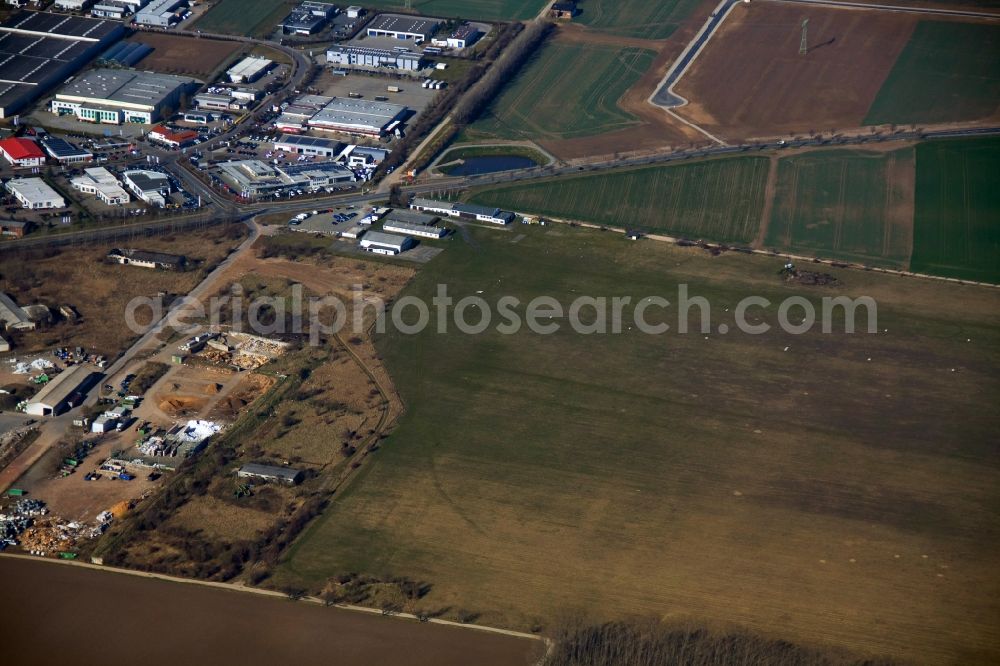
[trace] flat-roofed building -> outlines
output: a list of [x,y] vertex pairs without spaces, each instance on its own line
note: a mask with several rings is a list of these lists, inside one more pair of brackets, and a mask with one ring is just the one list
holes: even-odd
[[339,67],[343,66],[354,67],[385,68],[409,71],[417,71],[423,67],[423,60],[422,55],[408,50],[400,51],[375,47],[355,46],[332,46],[327,52],[327,64]]
[[414,246],[415,242],[413,238],[408,236],[402,236],[372,231],[366,234],[359,243],[361,249],[375,254],[388,255],[396,255],[406,251]]
[[250,463],[244,465],[237,470],[237,477],[244,479],[257,479],[281,482],[291,484],[296,484],[302,481],[304,477],[303,471],[291,468],[268,465]]
[[227,76],[232,83],[249,83],[254,81],[261,77],[272,65],[274,61],[264,58],[252,56],[247,56],[227,71]]
[[316,33],[321,29],[328,19],[336,15],[338,11],[337,7],[331,3],[317,2],[307,0],[291,11],[279,25],[284,34],[293,34],[308,35]]
[[154,171],[139,169],[123,171],[122,180],[126,187],[130,190],[140,199],[150,205],[157,207],[165,207],[167,198],[171,191],[170,178],[164,174]]
[[368,36],[377,37],[389,37],[400,40],[414,41],[418,43],[428,41],[438,28],[439,24],[438,19],[391,14],[382,14],[375,17],[366,29]]
[[243,99],[237,99],[235,96],[228,94],[201,93],[194,96],[193,101],[198,109],[217,111],[237,110],[246,108],[250,103]]
[[292,135],[282,135],[274,144],[274,149],[289,153],[332,158],[340,155],[344,148],[344,144],[335,140],[315,137]]
[[128,248],[115,248],[108,253],[107,258],[111,261],[124,265],[130,265],[147,268],[181,271],[187,266],[187,258],[183,255],[179,255]]
[[187,6],[187,0],[152,0],[149,4],[144,7],[135,14],[135,23],[142,25],[147,25],[167,28],[179,20],[179,9]]
[[515,217],[514,213],[505,211],[498,208],[455,202],[441,201],[417,197],[412,200],[410,208],[416,210],[433,212],[450,217],[474,219],[478,221],[504,225],[513,221]]
[[280,193],[293,189],[302,189],[308,191],[314,191],[346,183],[353,183],[356,179],[352,171],[339,163],[329,162],[277,165],[268,164],[259,160],[239,160],[226,162],[218,165],[219,176],[243,197],[252,198]]
[[178,148],[192,143],[199,138],[199,133],[192,130],[183,130],[175,131],[161,125],[159,125],[150,130],[147,137],[152,141],[174,148]]
[[358,135],[378,137],[384,135],[388,126],[403,117],[407,110],[406,106],[384,102],[377,102],[347,98],[334,97],[327,105],[309,119],[308,126],[312,128]]
[[64,199],[51,187],[40,178],[16,178],[7,182],[5,187],[20,203],[23,208],[34,210],[64,208],[66,204]]
[[480,39],[482,33],[476,26],[469,24],[465,24],[456,29],[446,40],[447,46],[456,49],[463,49],[472,45]]
[[106,204],[111,206],[127,204],[130,200],[129,195],[115,176],[104,167],[93,167],[84,170],[84,174],[71,179],[71,184],[74,188],[84,193],[93,195]]
[[151,124],[157,121],[166,108],[177,108],[184,93],[199,82],[193,78],[131,70],[119,70],[100,68],[86,73],[60,90],[50,104],[50,110],[57,115],[74,115],[80,120],[89,122],[115,124],[130,123]]
[[446,235],[447,230],[443,228],[431,225],[412,223],[398,220],[388,219],[383,225],[383,231],[428,238],[441,238]]
[[364,146],[355,146],[351,151],[348,157],[348,164],[351,166],[374,166],[379,164],[386,159],[389,153],[386,149]]
[[148,0],[98,0],[92,8],[90,13],[92,17],[105,18],[112,19],[120,21],[134,14],[148,2]]
[[57,0],[53,3],[55,8],[68,11],[82,11],[89,7],[93,2],[95,0]]

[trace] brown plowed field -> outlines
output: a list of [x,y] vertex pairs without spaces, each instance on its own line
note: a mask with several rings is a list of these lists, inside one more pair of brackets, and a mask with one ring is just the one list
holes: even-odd
[[[674,90],[691,102],[675,112],[730,141],[762,136],[776,136],[791,132],[824,131],[862,126],[864,116],[914,29],[918,17],[894,13],[798,6],[765,2],[735,8]],[[808,18],[809,54],[799,55],[801,21]]]
[[129,41],[142,43],[154,48],[153,52],[140,61],[137,67],[163,73],[176,74],[186,74],[207,80],[219,69],[221,65],[242,48],[241,43],[157,33],[142,32],[132,37]]

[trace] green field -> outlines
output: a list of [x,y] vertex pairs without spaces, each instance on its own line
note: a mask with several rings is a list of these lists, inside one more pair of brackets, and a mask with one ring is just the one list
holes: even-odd
[[[412,0],[412,10],[424,15],[447,18],[457,18],[499,21],[526,20],[536,17],[545,3],[545,0]],[[405,3],[401,0],[372,0],[363,6],[389,10],[404,11]]]
[[881,153],[846,150],[832,150],[781,159],[778,164],[777,179],[770,223],[764,240],[767,247],[790,252],[902,269],[908,268],[912,243],[913,195],[913,148],[907,148],[891,152]]
[[195,28],[204,32],[212,33],[255,36],[259,37],[269,34],[277,24],[294,7],[281,0],[221,0],[196,22]]
[[965,279],[1000,283],[1000,189],[997,184],[997,175],[1000,171],[1000,138],[927,142],[917,146],[916,193],[912,265],[912,270]]
[[527,184],[502,187],[476,192],[472,198],[477,202],[525,212],[536,213],[614,226],[662,232],[676,236],[748,244],[756,235],[761,219],[769,161],[765,158],[745,157],[663,167],[654,167],[563,178]]
[[869,294],[879,302],[879,335],[646,335],[624,328],[621,335],[515,333],[386,335],[378,345],[408,411],[372,460],[292,548],[269,584],[319,589],[327,578],[346,572],[405,577],[430,584],[428,596],[407,606],[452,616],[464,608],[485,624],[546,628],[582,610],[593,619],[632,613],[736,624],[793,640],[833,644],[930,663],[995,663],[1000,654],[996,623],[996,554],[1000,544],[1000,460],[995,444],[1000,394],[1000,295],[991,290],[830,268],[845,286],[819,289],[784,283],[777,275],[780,259],[679,249],[656,241],[630,243],[617,234],[560,227],[517,227],[516,233],[474,228],[421,271],[404,293],[429,299],[442,282],[454,298],[479,294],[491,305],[502,296],[552,296],[565,305],[581,295],[675,298],[678,282],[712,303],[712,328],[730,319],[737,300],[753,293],[771,299]]
[[617,103],[624,93],[647,71],[656,55],[653,51],[631,48],[621,49],[590,44],[568,44],[550,41],[506,88],[481,119],[465,131],[466,139],[502,138],[507,139],[563,139],[595,135],[622,129],[636,123],[635,117],[621,110]]
[[652,2],[648,0],[585,0],[579,4],[581,14],[574,20],[592,28],[621,35],[649,39],[667,39],[681,24],[700,4],[699,0],[659,0]]
[[864,124],[883,124],[940,123],[984,118],[997,112],[1000,93],[1000,26],[992,24],[920,21],[867,113]]

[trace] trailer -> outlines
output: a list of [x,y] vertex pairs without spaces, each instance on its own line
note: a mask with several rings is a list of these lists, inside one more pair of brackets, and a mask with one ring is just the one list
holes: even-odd
[[387,91],[390,92],[394,93],[398,93],[402,92],[401,88],[399,86],[391,85],[387,87]]

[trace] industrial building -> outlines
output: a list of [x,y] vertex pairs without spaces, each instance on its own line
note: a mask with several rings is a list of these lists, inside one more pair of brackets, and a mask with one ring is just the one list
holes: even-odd
[[294,484],[300,483],[304,477],[304,473],[300,470],[290,468],[250,463],[244,465],[236,471],[239,478],[258,479]]
[[94,5],[90,13],[92,17],[106,18],[121,21],[134,14],[148,2],[148,0],[98,0],[97,4]]
[[317,113],[309,119],[307,126],[318,129],[360,135],[379,137],[387,133],[387,128],[393,123],[402,119],[407,110],[406,106],[383,102],[376,102],[347,98],[334,98]]
[[152,0],[150,3],[136,13],[134,20],[136,24],[168,28],[175,22],[177,22],[179,17],[179,9],[187,6],[187,0]]
[[441,238],[446,235],[447,231],[443,228],[429,225],[412,223],[403,221],[387,220],[383,225],[384,231],[429,238]]
[[380,48],[356,46],[334,46],[327,51],[327,64],[338,66],[356,66],[378,68],[391,68],[409,71],[419,71],[423,66],[423,59],[421,54],[408,51],[399,51]]
[[17,137],[10,137],[0,141],[0,154],[13,166],[22,168],[43,166],[45,160],[45,154],[36,142],[29,139]]
[[194,103],[198,109],[218,111],[238,110],[247,108],[250,104],[247,100],[237,98],[233,95],[226,94],[200,93],[193,98]]
[[178,108],[182,96],[190,87],[199,83],[193,78],[131,70],[119,70],[100,68],[86,73],[62,88],[50,105],[51,112],[60,115],[74,115],[81,121],[116,124],[129,123],[151,124],[157,121],[165,108]]
[[166,197],[171,193],[170,178],[161,172],[138,169],[123,172],[122,180],[126,187],[130,190],[140,199],[150,205],[157,207],[166,207]]
[[403,222],[409,224],[426,226],[434,224],[440,217],[426,214],[404,209],[385,209],[388,211],[381,217],[386,223],[393,222]]
[[451,217],[473,219],[477,221],[504,225],[513,221],[515,217],[514,213],[503,211],[497,208],[454,202],[440,201],[417,197],[411,202],[410,208],[415,210],[428,211]]
[[331,158],[338,156],[343,152],[344,144],[334,140],[314,137],[290,135],[284,135],[274,142],[274,148],[283,152]]
[[274,61],[264,58],[252,56],[247,56],[227,71],[227,76],[230,81],[234,83],[248,83],[258,80],[272,65]]
[[457,29],[447,38],[446,42],[447,46],[456,49],[464,49],[478,41],[483,33],[476,27],[470,24],[465,24]]
[[62,208],[66,207],[66,202],[58,193],[40,178],[25,178],[13,179],[7,182],[5,187],[20,203],[23,208],[34,210]]
[[310,35],[319,31],[328,19],[336,15],[338,11],[337,7],[330,3],[306,0],[289,14],[279,25],[284,34],[291,34]]
[[108,260],[124,265],[130,265],[147,268],[169,270],[183,270],[187,264],[187,258],[182,255],[147,251],[128,248],[115,248],[109,252],[107,256]]
[[374,166],[379,164],[387,158],[389,151],[385,149],[365,146],[354,146],[351,150],[348,157],[348,166]]
[[89,387],[92,373],[84,365],[76,365],[67,369],[47,383],[27,404],[25,411],[28,415],[39,416],[58,415],[70,407],[71,399],[75,394],[85,392]]
[[257,160],[238,160],[218,164],[219,176],[244,197],[251,198],[283,192],[292,189],[300,189],[313,191],[341,184],[354,182],[356,178],[351,170],[335,162],[305,163],[301,164],[273,165]]
[[54,3],[54,7],[58,9],[70,11],[82,11],[89,7],[93,2],[95,0],[56,0]]
[[411,248],[415,245],[414,238],[407,236],[401,236],[379,232],[372,231],[367,233],[358,245],[364,250],[375,254],[388,255],[397,255]]
[[79,147],[61,138],[50,135],[45,135],[40,140],[40,144],[47,154],[61,164],[72,164],[88,162],[93,160],[93,153],[85,149]]
[[130,42],[124,41],[116,44],[104,52],[95,62],[99,65],[111,65],[123,68],[128,68],[132,67],[153,51],[153,48],[146,44],[138,42]]
[[21,12],[14,15],[0,26],[0,118],[9,118],[19,113],[37,99],[72,75],[95,56],[120,38],[125,32],[124,25],[116,22],[44,12]]
[[124,205],[130,201],[129,195],[115,176],[104,167],[85,168],[83,175],[72,178],[71,183],[73,188],[86,194],[92,194],[107,205]]
[[394,39],[412,41],[419,43],[429,40],[438,28],[439,24],[436,19],[390,14],[382,14],[374,18],[367,28],[367,35],[371,37],[389,37]]

